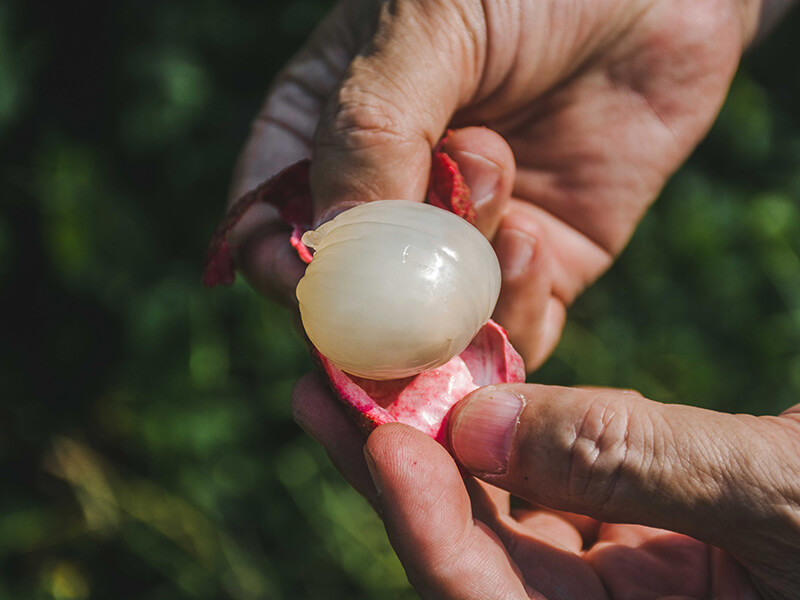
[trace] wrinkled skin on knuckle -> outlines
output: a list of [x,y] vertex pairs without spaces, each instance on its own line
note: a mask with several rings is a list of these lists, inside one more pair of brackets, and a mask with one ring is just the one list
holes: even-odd
[[[372,89],[366,89],[360,82],[364,78],[360,76],[345,80],[328,103],[315,136],[314,148],[312,154],[312,189],[315,199],[345,196],[358,201],[393,198],[398,199],[420,200],[408,196],[415,187],[410,184],[402,188],[395,186],[391,189],[380,189],[381,183],[385,183],[387,173],[406,172],[416,173],[418,179],[429,170],[429,164],[407,164],[407,156],[423,155],[413,149],[433,147],[421,131],[412,127],[409,115],[417,114],[411,105],[405,106],[398,101],[380,96]],[[357,59],[351,70],[370,69]],[[386,76],[378,75],[388,82],[389,90],[392,84]]]
[[[617,487],[626,473],[636,473],[641,469],[642,457],[630,451],[629,432],[631,417],[628,403],[619,403],[619,392],[610,393],[603,391],[571,389],[571,398],[562,394],[552,398],[541,396],[524,410],[531,412],[521,418],[534,425],[520,436],[512,453],[508,477],[527,490],[529,500],[562,510],[598,513],[614,494],[618,493]],[[543,395],[548,391],[542,387]]]
[[376,146],[402,140],[405,136],[402,127],[402,108],[389,101],[376,95],[374,91],[364,89],[358,82],[362,77],[370,77],[369,74],[361,75],[354,72],[366,69],[357,58],[350,68],[350,76],[340,87],[326,108],[327,118],[323,118],[315,139],[315,147],[349,151],[365,150]]
[[563,474],[565,490],[568,498],[581,498],[583,504],[593,506],[600,511],[614,493],[624,470],[631,468],[630,460],[628,430],[630,423],[630,416],[627,406],[616,403],[611,399],[601,395],[588,403],[582,416],[571,431],[565,431],[563,438],[566,470]]

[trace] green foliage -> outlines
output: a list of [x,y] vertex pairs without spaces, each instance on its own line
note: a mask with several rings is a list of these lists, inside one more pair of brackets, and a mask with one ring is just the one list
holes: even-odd
[[[337,476],[321,449],[292,423],[288,399],[293,381],[313,366],[285,311],[258,298],[243,284],[211,292],[199,288],[199,267],[207,238],[221,212],[235,155],[272,75],[300,44],[329,5],[312,0],[277,3],[149,0],[110,3],[79,9],[68,3],[19,3],[0,5],[0,373],[0,599],[414,598],[372,510]],[[619,263],[578,301],[556,354],[533,379],[552,383],[625,386],[665,402],[686,402],[726,410],[774,413],[800,400],[800,128],[800,74],[778,57],[793,56],[797,18],[766,46],[755,51],[739,75],[715,129],[649,213]]]

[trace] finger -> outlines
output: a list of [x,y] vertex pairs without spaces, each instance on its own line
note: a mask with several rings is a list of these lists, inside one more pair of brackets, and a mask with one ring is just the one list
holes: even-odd
[[552,511],[546,510],[533,510],[517,509],[512,511],[512,517],[519,523],[535,534],[539,539],[546,540],[555,547],[559,547],[573,553],[579,553],[583,547],[583,538],[578,530],[570,523]]
[[597,541],[599,532],[601,528],[604,524],[590,517],[576,513],[556,510],[515,497],[514,500],[514,507],[511,512],[512,516],[523,521],[526,515],[533,514],[540,512],[547,512],[559,518],[563,521],[571,525],[574,529],[578,531],[582,539],[582,547],[589,547]]
[[614,523],[603,523],[599,525],[598,533],[598,539],[592,550],[605,547],[619,546],[640,547],[655,538],[659,538],[665,535],[674,536],[680,535],[673,532],[641,525],[637,525]]
[[708,593],[712,589],[710,556],[708,545],[686,536],[672,532],[640,526],[606,524],[601,533],[601,540],[608,537],[608,541],[601,541],[585,553],[584,557],[597,571],[611,597],[657,598],[661,600],[674,600],[686,598],[737,598],[737,596],[717,596]]
[[290,243],[290,235],[283,223],[279,221],[273,208],[264,204],[256,204],[248,210],[229,236],[229,242],[234,251],[234,257],[238,268],[249,283],[258,293],[274,299],[287,307],[297,307],[295,291],[297,284],[305,272],[305,266]]
[[441,446],[424,434],[412,428],[397,424],[380,426],[369,437],[365,451],[379,494],[383,517],[390,540],[406,570],[410,580],[424,598],[495,598],[522,599],[528,597],[518,572],[498,540],[485,525],[473,520],[470,501],[456,464]]
[[294,162],[310,157],[313,136],[325,101],[341,78],[352,58],[368,38],[377,15],[376,3],[357,0],[346,0],[338,3],[322,21],[304,46],[278,75],[267,94],[263,105],[252,125],[249,137],[239,157],[230,189],[229,200],[233,201]]
[[405,199],[421,201],[425,194],[430,166],[430,151],[442,135],[455,110],[470,99],[478,85],[484,58],[485,21],[481,3],[476,0],[458,3],[441,0],[410,0],[383,3],[375,35],[351,63],[341,82],[325,105],[314,140],[311,180],[318,219],[337,204],[382,199]]
[[[586,566],[583,559],[579,554],[583,546],[582,538],[574,526],[554,511],[543,509],[538,510],[519,508],[509,510],[508,493],[471,476],[464,476],[463,480],[471,501],[473,517],[485,524],[496,534],[507,548],[511,548],[511,557],[517,562],[528,579],[536,581],[539,591],[546,592],[546,587],[542,581],[542,573],[550,570],[562,572],[567,569],[579,578]],[[498,497],[497,490],[505,494],[505,498]],[[536,563],[531,569],[530,562]]]
[[781,416],[788,417],[797,418],[795,419],[800,419],[800,404],[798,404],[793,406],[781,413]]
[[367,468],[363,452],[365,437],[349,417],[339,402],[334,398],[319,374],[314,373],[305,376],[296,383],[292,396],[292,410],[295,420],[301,428],[322,445],[334,465],[350,484],[375,507],[378,506],[376,492]]
[[[530,519],[546,513],[572,528],[579,535],[579,542],[574,545],[563,544],[567,547],[580,549],[590,547],[597,541],[599,532],[603,524],[596,520],[583,515],[541,507],[532,504],[524,503],[528,506],[522,506],[512,511],[512,516],[523,523],[530,523]],[[569,533],[568,530],[563,530],[565,534]]]
[[526,499],[557,509],[580,513],[605,521],[636,523],[681,532],[754,560],[775,559],[780,564],[797,558],[796,532],[800,443],[800,427],[794,419],[723,414],[692,407],[658,404],[633,393],[615,390],[595,391],[532,385],[509,385],[484,388],[473,393],[454,409],[450,431],[452,448],[460,463],[474,473],[483,473],[486,480]]
[[473,516],[477,519],[491,526],[494,521],[506,517],[510,514],[510,494],[504,490],[500,489],[470,475],[466,475],[462,478],[471,500]]
[[516,171],[513,154],[507,142],[497,133],[489,129],[481,127],[470,127],[450,131],[442,144],[442,149],[456,162],[468,188],[476,213],[476,227],[490,240],[494,237],[501,220],[504,216],[513,186]]
[[602,523],[584,515],[562,511],[557,511],[550,509],[551,512],[572,525],[580,534],[582,539],[583,547],[588,547],[596,542]]
[[[238,159],[228,198],[230,204],[288,166],[311,155],[312,139],[324,101],[341,77],[354,54],[363,43],[376,16],[374,3],[347,0],[338,4],[320,24],[308,42],[279,74],[268,93],[262,108],[253,122],[250,135]],[[289,306],[296,306],[295,287],[303,273],[304,266],[288,242],[289,237],[275,209],[266,205],[256,205],[250,208],[229,236],[238,269],[256,290]]]
[[532,371],[541,364],[552,351],[557,343],[566,318],[566,307],[563,300],[555,295],[551,270],[554,262],[549,254],[553,250],[548,246],[547,237],[535,218],[528,214],[536,211],[536,207],[517,201],[512,201],[512,212],[502,221],[493,244],[500,264],[502,275],[501,294],[492,317],[508,331],[511,342],[523,357],[528,371]]
[[538,206],[512,197],[494,242],[503,275],[503,288],[493,317],[508,330],[511,341],[523,356],[529,371],[535,370],[549,355],[559,340],[565,321],[566,309],[582,290],[611,265],[614,257],[575,229]]
[[528,582],[544,597],[549,599],[564,598],[580,598],[584,600],[607,599],[599,579],[581,553],[582,537],[572,525],[551,511],[522,511],[516,508],[511,516],[505,511],[480,509],[486,496],[486,484],[479,486],[480,480],[468,476],[464,479],[472,504],[474,517],[487,525],[503,544],[522,573],[524,580]]

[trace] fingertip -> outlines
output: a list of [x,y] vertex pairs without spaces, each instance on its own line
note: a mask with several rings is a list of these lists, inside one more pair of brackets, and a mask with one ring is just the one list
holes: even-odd
[[237,268],[255,291],[265,296],[276,300],[285,306],[297,307],[295,291],[297,284],[303,276],[306,267],[290,243],[290,235],[283,224],[276,221],[264,221],[258,226],[237,235],[235,258]]
[[476,227],[489,239],[493,238],[504,215],[512,192],[516,169],[513,152],[502,136],[490,129],[483,127],[469,127],[450,131],[443,143],[442,148],[458,165],[460,171],[470,191],[476,214]]
[[544,361],[558,342],[566,317],[566,307],[563,300],[556,295],[553,282],[551,250],[548,246],[545,231],[523,203],[512,200],[514,213],[503,218],[493,244],[501,267],[502,279],[501,293],[493,315],[494,319],[508,331],[511,342],[524,358],[527,370],[532,371]]
[[377,428],[369,435],[365,447],[365,452],[369,454],[379,468],[387,467],[395,463],[406,463],[414,465],[430,453],[447,455],[441,446],[426,434],[413,427],[400,423],[388,423]]
[[390,494],[389,507],[398,501],[396,499],[399,489],[401,497],[408,485],[404,482],[408,479],[403,472],[403,465],[417,466],[420,452],[416,449],[419,443],[425,444],[430,438],[412,427],[398,423],[389,423],[377,427],[368,437],[363,450],[369,473],[377,492],[378,499],[382,504],[385,493],[386,481],[390,486]]
[[382,516],[391,542],[401,560],[412,583],[424,597],[452,596],[456,590],[469,591],[468,597],[488,597],[517,598],[526,597],[522,592],[518,576],[499,540],[487,526],[475,521],[472,505],[457,465],[443,447],[425,434],[403,424],[387,424],[376,429],[369,438],[366,450],[374,461],[375,479],[381,489]]
[[[506,306],[496,313],[496,320],[508,329],[509,337],[513,346],[523,356],[526,368],[529,373],[537,369],[552,353],[558,344],[566,321],[566,307],[562,301],[552,295],[546,302],[539,321],[532,321],[527,324],[511,317],[506,318],[504,314]],[[510,324],[507,327],[503,320]]]
[[389,503],[397,508],[414,511],[427,503],[434,503],[439,489],[463,489],[463,483],[456,464],[444,447],[424,433],[410,426],[399,423],[391,423],[380,426],[371,433],[365,446],[365,453],[372,459],[375,478],[381,482],[381,486]]
[[379,506],[376,490],[364,459],[364,435],[330,391],[322,376],[316,372],[303,377],[296,383],[292,393],[292,413],[299,426],[322,446],[336,468],[351,485],[374,507]]

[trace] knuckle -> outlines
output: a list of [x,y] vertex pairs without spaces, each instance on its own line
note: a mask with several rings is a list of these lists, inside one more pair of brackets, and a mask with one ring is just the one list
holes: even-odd
[[[379,145],[394,144],[405,139],[403,127],[402,113],[394,103],[378,96],[374,91],[366,89],[358,82],[359,77],[352,77],[341,85],[328,109],[328,117],[321,122],[316,141],[317,146],[330,147],[349,151],[369,149]],[[353,69],[359,68],[354,64]]]
[[600,511],[614,494],[621,477],[625,471],[632,468],[629,438],[630,412],[625,404],[601,397],[590,402],[586,409],[582,418],[566,440],[567,465],[566,486],[569,496],[580,497],[584,503],[595,505]]

